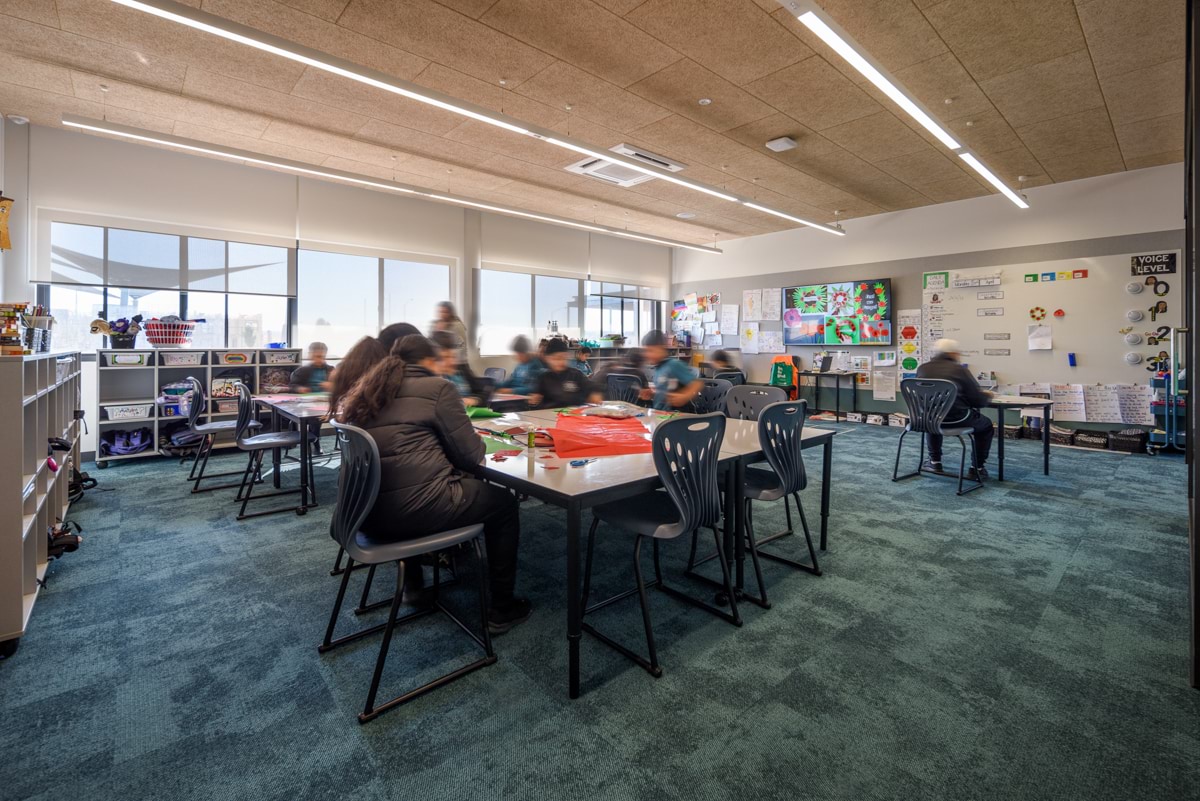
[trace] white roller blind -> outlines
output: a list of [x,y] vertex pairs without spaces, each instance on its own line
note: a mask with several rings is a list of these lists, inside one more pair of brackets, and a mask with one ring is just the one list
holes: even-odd
[[483,262],[502,268],[506,265],[521,267],[531,272],[546,272],[584,277],[587,273],[588,257],[588,234],[584,231],[506,216],[484,213],[482,219],[481,252]]
[[611,279],[616,278],[640,285],[666,286],[671,282],[671,248],[644,242],[599,234],[592,234],[591,267],[593,275]]

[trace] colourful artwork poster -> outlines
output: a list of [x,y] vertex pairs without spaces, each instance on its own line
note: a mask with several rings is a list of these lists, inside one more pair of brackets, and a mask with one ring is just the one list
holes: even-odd
[[815,285],[789,288],[785,290],[786,308],[798,310],[800,314],[826,314],[828,306],[829,285]]
[[859,321],[855,318],[826,316],[824,324],[824,344],[856,345],[860,344]]
[[828,284],[827,303],[827,315],[837,317],[851,317],[856,315],[856,307],[854,299],[855,285],[851,283]]
[[684,300],[680,299],[673,302],[672,319],[674,321],[679,321],[686,318],[688,315],[687,306]]
[[798,315],[795,319],[796,324],[786,326],[783,331],[783,337],[785,345],[817,345],[824,344],[825,317],[821,315]]
[[859,344],[890,344],[892,340],[891,322],[887,320],[875,321],[861,319],[859,329]]
[[890,300],[887,286],[881,281],[865,281],[854,284],[854,298],[856,314],[865,321],[881,321],[888,320],[890,315]]

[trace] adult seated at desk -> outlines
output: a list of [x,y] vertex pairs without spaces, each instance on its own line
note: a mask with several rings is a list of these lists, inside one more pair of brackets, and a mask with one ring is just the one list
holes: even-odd
[[652,330],[643,337],[642,344],[647,361],[654,367],[653,380],[653,387],[643,390],[641,396],[643,400],[653,400],[654,409],[669,411],[686,409],[704,386],[696,371],[679,360],[669,356],[666,337],[661,330]]
[[466,407],[484,405],[487,394],[482,384],[465,361],[465,348],[457,335],[448,331],[435,331],[429,338],[437,346],[439,353],[438,372],[455,386]]
[[299,367],[292,372],[289,383],[290,392],[299,393],[326,392],[331,389],[335,370],[326,360],[328,349],[324,342],[315,341],[309,344],[307,351],[307,363]]
[[546,369],[545,365],[537,355],[532,352],[532,347],[529,339],[522,334],[513,339],[510,345],[510,349],[513,353],[517,363],[505,382],[499,386],[497,390],[499,394],[510,394],[527,395],[532,394],[536,387],[538,376]]
[[[957,341],[950,339],[940,339],[934,345],[935,355],[930,361],[918,366],[917,378],[942,379],[952,381],[958,388],[958,395],[942,426],[947,427],[968,427],[974,430],[975,447],[977,463],[970,469],[967,477],[973,480],[988,475],[986,464],[995,431],[991,421],[979,411],[988,404],[992,394],[982,389],[966,367],[960,363],[961,349]],[[927,434],[929,460],[922,468],[936,472],[942,472],[943,436]]]
[[378,497],[362,529],[373,539],[396,542],[480,523],[484,525],[490,576],[489,630],[495,635],[506,631],[529,617],[532,604],[514,595],[520,527],[517,499],[509,491],[467,475],[481,462],[486,450],[453,386],[438,374],[439,354],[431,340],[418,334],[399,339],[386,359],[366,374],[346,398],[341,417],[347,422],[366,429],[377,444],[381,458],[382,476]]
[[535,388],[530,399],[530,405],[534,408],[555,408],[578,405],[590,402],[599,403],[603,401],[603,394],[597,390],[583,373],[570,365],[570,350],[566,342],[558,338],[547,343],[544,356],[547,368],[539,374]]

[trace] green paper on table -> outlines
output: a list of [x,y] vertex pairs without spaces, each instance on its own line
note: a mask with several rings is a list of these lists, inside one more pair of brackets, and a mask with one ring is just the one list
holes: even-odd
[[466,410],[468,418],[473,419],[484,419],[500,417],[504,416],[503,413],[497,412],[485,407],[475,406],[477,407],[467,407]]
[[480,436],[485,445],[485,454],[490,455],[496,452],[518,450],[520,449],[512,442],[489,436]]

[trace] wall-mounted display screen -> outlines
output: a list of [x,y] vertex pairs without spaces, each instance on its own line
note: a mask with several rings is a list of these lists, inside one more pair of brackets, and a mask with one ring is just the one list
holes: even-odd
[[890,279],[874,279],[862,281],[789,287],[783,290],[783,311],[784,341],[786,345],[886,345],[892,343],[892,291]]

